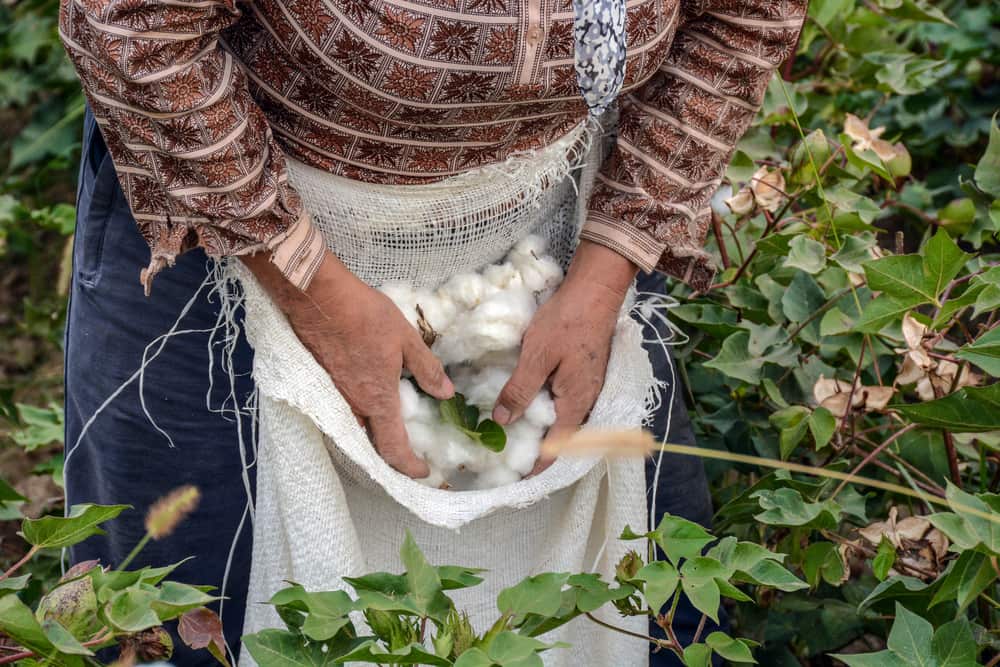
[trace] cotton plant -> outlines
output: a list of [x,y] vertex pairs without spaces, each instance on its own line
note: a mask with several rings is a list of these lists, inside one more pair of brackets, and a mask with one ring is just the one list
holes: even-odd
[[435,290],[420,289],[403,282],[386,283],[379,290],[391,299],[445,365],[456,389],[456,397],[443,403],[421,392],[409,377],[400,379],[401,410],[412,448],[431,468],[428,476],[418,481],[430,486],[460,490],[496,488],[519,481],[533,470],[545,432],[555,421],[554,403],[548,390],[543,389],[518,421],[504,428],[479,415],[488,415],[517,364],[521,340],[536,310],[554,291],[564,277],[559,263],[546,252],[545,240],[532,234],[518,243],[503,260],[478,272],[457,274]]

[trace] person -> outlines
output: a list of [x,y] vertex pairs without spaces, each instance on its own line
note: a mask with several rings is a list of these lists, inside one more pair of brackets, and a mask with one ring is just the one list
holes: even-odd
[[[187,482],[202,488],[203,502],[182,529],[143,552],[143,562],[163,564],[195,555],[175,572],[179,579],[222,586],[225,632],[230,649],[237,652],[249,570],[250,524],[242,461],[252,461],[253,418],[231,410],[253,396],[252,351],[244,337],[219,339],[220,305],[207,288],[214,258],[239,257],[262,283],[367,428],[380,455],[401,473],[420,478],[427,465],[410,450],[399,411],[397,382],[405,367],[430,394],[446,398],[453,390],[443,368],[391,302],[359,278],[326,246],[288,177],[287,159],[362,183],[423,185],[550,145],[588,116],[618,105],[617,140],[597,177],[578,245],[562,286],[539,310],[523,340],[521,360],[492,412],[500,424],[513,422],[545,383],[553,392],[560,429],[582,424],[602,386],[615,320],[629,287],[663,293],[663,272],[705,291],[714,277],[710,257],[702,248],[710,218],[709,203],[737,142],[757,112],[773,71],[792,54],[807,8],[804,0],[443,0],[61,0],[60,32],[89,101],[80,174],[73,277],[66,329],[66,501],[131,504],[137,509],[73,551],[71,559],[118,563],[142,535],[142,512],[165,492]],[[707,524],[712,511],[702,465],[689,457],[668,457],[656,488],[657,508]],[[654,434],[678,443],[695,441],[680,391],[656,415]],[[701,614],[684,607],[676,623],[681,638],[693,636]],[[178,665],[209,664],[210,656],[177,650]],[[653,351],[658,377],[673,378],[670,358]],[[657,652],[651,664],[676,664],[667,652]]]

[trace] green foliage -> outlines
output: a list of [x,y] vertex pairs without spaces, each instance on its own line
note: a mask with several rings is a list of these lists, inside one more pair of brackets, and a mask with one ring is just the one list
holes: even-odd
[[468,405],[464,396],[460,393],[456,393],[451,399],[439,401],[439,409],[443,422],[453,425],[474,441],[493,452],[499,453],[506,447],[506,433],[502,426],[491,419],[480,420],[480,413],[479,408],[473,405]]
[[[128,506],[76,505],[65,518],[51,516],[22,522],[22,535],[33,547],[25,557],[0,575],[0,631],[5,637],[5,645],[17,662],[26,664],[39,662],[66,667],[81,667],[85,664],[100,664],[95,657],[98,650],[119,645],[122,660],[169,659],[173,644],[161,627],[172,621],[179,622],[181,638],[194,648],[208,648],[221,664],[228,666],[220,622],[217,615],[205,606],[220,599],[209,594],[210,587],[193,586],[166,579],[177,565],[133,570],[103,568],[97,561],[80,562],[47,587],[32,609],[25,597],[32,576],[31,572],[14,576],[44,549],[58,549],[79,544],[94,535],[103,534],[102,525],[120,515]],[[148,539],[148,535],[132,552],[137,554]]]
[[[373,573],[344,580],[355,589],[355,598],[342,591],[309,593],[297,583],[276,593],[270,601],[287,627],[283,630],[270,629],[243,637],[244,644],[261,667],[347,663],[414,664],[465,667],[541,667],[541,652],[563,648],[536,638],[581,616],[598,623],[591,613],[603,608],[623,616],[651,617],[672,637],[673,616],[682,597],[716,622],[721,596],[743,602],[752,600],[739,585],[793,592],[807,586],[781,565],[784,557],[755,544],[729,537],[718,541],[699,525],[667,514],[655,530],[641,536],[626,528],[621,537],[625,540],[643,540],[666,551],[668,560],[645,560],[632,551],[619,563],[613,583],[591,573],[541,573],[501,591],[497,599],[499,617],[479,635],[445,592],[474,586],[481,582],[477,569],[430,565],[408,533],[399,554],[407,571],[401,574]],[[733,638],[722,632],[713,632],[683,647],[674,640],[649,640],[674,653],[689,665],[708,665],[713,653],[733,662],[754,662],[751,640]],[[362,611],[370,635],[361,634],[349,615]]]

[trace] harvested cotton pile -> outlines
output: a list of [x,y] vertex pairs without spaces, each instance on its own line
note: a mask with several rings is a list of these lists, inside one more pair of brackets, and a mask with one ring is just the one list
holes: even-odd
[[431,486],[456,489],[488,489],[515,483],[531,471],[538,457],[541,439],[555,420],[554,404],[547,389],[543,389],[518,421],[504,428],[506,439],[501,451],[495,451],[498,427],[480,420],[489,416],[500,392],[516,366],[521,339],[539,305],[551,295],[564,276],[558,263],[545,252],[545,241],[539,237],[530,235],[517,244],[500,263],[489,266],[480,273],[458,274],[435,291],[415,289],[405,283],[387,283],[379,289],[393,301],[445,365],[459,395],[445,405],[419,391],[409,378],[400,380],[402,414],[413,451],[428,463],[431,475],[418,481]]

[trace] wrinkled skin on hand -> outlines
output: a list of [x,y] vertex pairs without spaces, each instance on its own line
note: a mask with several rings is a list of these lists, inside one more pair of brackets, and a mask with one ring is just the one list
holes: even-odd
[[[557,419],[549,433],[576,429],[585,421],[603,386],[614,331],[621,306],[637,272],[637,266],[611,249],[582,240],[565,279],[555,294],[539,308],[522,339],[522,347],[517,367],[498,398],[492,417],[500,424],[508,424],[519,419],[543,386],[548,383],[554,400]],[[544,469],[551,461],[540,460],[534,472]]]
[[396,470],[411,477],[425,477],[429,472],[427,465],[410,447],[400,409],[399,382],[403,368],[407,368],[424,391],[440,400],[450,398],[455,391],[440,362],[394,304],[385,296],[354,276],[335,256],[328,252],[317,274],[305,293],[289,284],[265,256],[258,255],[242,258],[285,314],[299,339],[328,373],[362,425],[367,426],[378,453]]

